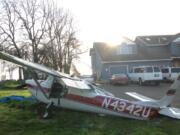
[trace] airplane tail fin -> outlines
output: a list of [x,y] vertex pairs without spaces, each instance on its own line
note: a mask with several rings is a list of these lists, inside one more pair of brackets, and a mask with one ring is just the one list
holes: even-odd
[[157,100],[157,104],[161,107],[169,106],[173,100],[175,95],[176,91],[175,89],[169,89],[166,93],[166,95],[159,100]]
[[179,76],[170,87],[170,88],[166,93],[166,95],[159,100],[157,100],[157,102],[161,108],[162,107],[169,106],[173,100],[176,92],[179,88],[180,90],[180,76]]

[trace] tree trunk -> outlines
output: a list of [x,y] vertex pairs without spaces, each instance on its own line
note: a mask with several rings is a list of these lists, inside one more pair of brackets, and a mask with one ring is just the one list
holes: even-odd
[[21,69],[23,69],[19,67],[19,80],[22,80],[22,74]]

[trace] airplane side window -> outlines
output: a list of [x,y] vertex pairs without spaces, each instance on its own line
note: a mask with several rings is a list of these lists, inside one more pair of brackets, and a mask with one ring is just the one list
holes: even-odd
[[58,80],[55,79],[52,85],[51,90],[50,97],[57,98],[64,96],[67,92],[67,88]]

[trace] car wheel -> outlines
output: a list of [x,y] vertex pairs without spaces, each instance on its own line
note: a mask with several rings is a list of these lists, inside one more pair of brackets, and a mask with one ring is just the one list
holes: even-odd
[[139,86],[142,86],[143,84],[142,80],[143,79],[139,78]]

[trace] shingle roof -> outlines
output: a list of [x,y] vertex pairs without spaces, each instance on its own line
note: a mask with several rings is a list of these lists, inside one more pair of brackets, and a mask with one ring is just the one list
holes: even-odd
[[160,55],[159,53],[149,54],[145,52],[138,52],[137,54],[123,55],[116,55],[115,53],[117,49],[118,46],[115,46],[113,47],[106,43],[99,42],[95,42],[94,45],[94,47],[97,51],[101,57],[102,61],[124,61],[141,60],[150,60],[165,59],[169,59],[171,58],[171,54],[170,51],[164,52],[166,53],[162,52]]
[[[116,53],[119,46],[112,46],[107,43],[101,42],[95,42],[93,46],[94,49],[98,52],[101,57],[102,61],[108,61],[106,62],[117,61],[123,61],[142,60],[150,60],[167,59],[171,59],[171,57],[177,57],[173,55],[172,55],[169,47],[168,45],[172,42],[177,40],[175,39],[179,39],[180,35],[180,33],[173,35],[161,35],[143,36],[137,36],[134,42],[134,45],[137,46],[138,53],[137,54],[133,54],[125,55],[126,54],[121,55],[117,55],[114,53]],[[152,47],[162,47],[162,51],[161,52],[151,51],[153,50],[149,51],[148,47],[152,49]],[[133,46],[133,41],[130,43],[131,40],[125,38],[126,42],[127,40],[129,45],[132,43]]]
[[155,35],[151,36],[138,36],[136,37],[135,42],[137,42],[137,40],[141,42],[145,45],[149,45],[147,46],[154,45],[167,45],[173,40],[175,35]]

